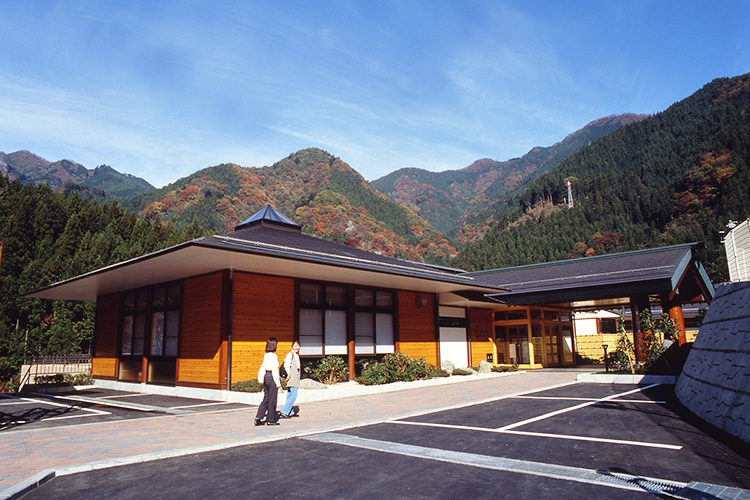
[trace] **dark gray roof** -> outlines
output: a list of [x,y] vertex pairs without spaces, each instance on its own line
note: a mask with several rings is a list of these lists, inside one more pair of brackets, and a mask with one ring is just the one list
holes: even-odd
[[[680,245],[539,264],[476,272],[466,274],[487,283],[511,290],[496,299],[513,304],[567,302],[642,295],[674,294],[679,286],[684,289],[679,291],[683,299],[702,293],[708,295],[709,302],[713,294],[713,287],[705,271],[695,255],[696,250],[704,248],[703,242]],[[683,281],[686,271],[691,279]]]
[[389,286],[435,293],[468,293],[474,293],[468,300],[485,300],[483,293],[503,292],[502,288],[488,285],[477,279],[463,274],[462,270],[399,259],[381,255],[302,234],[298,225],[271,208],[267,207],[227,234],[197,239],[130,260],[109,266],[27,293],[25,297],[72,300],[95,300],[99,296],[223,270],[232,270],[283,275],[308,279],[335,280],[367,286]]
[[263,223],[284,226],[297,229],[301,232],[301,226],[285,215],[279,212],[273,207],[270,205],[266,205],[266,206],[245,220],[235,227],[235,231],[256,225],[262,225]]
[[[296,232],[280,230],[269,225],[238,225],[235,231],[225,234],[197,240],[193,243],[203,246],[248,253],[258,253],[336,265],[368,268],[372,270],[379,268],[383,271],[395,271],[408,274],[426,274],[443,278],[449,277],[455,278],[465,273],[462,270],[416,262],[382,255]],[[463,281],[470,276],[461,276],[458,280]]]

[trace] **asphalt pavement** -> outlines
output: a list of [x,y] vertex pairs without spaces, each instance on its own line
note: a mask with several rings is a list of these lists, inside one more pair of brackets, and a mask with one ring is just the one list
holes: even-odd
[[[611,498],[656,498],[657,494],[688,498],[750,498],[750,456],[747,449],[692,417],[674,398],[671,386],[638,387],[615,384],[576,384],[576,372],[543,371],[510,374],[482,380],[302,405],[301,417],[282,421],[278,427],[253,427],[254,407],[44,428],[0,432],[0,453],[4,458],[0,471],[0,496],[31,498],[202,498],[254,498],[258,497],[321,498],[495,498],[507,496],[522,499],[568,498],[594,495]],[[33,488],[29,477],[44,483]]]

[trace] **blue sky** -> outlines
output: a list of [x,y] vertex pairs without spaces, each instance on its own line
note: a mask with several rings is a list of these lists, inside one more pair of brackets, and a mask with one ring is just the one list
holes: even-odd
[[71,159],[91,168],[104,164],[140,177],[159,187],[206,167],[230,161],[248,167],[269,165],[302,148],[319,147],[339,157],[371,181],[404,166],[438,171],[462,168],[483,157],[504,160],[522,155],[535,146],[550,146],[594,119],[611,114],[660,112],[715,78],[750,73],[750,2],[671,0],[574,1],[386,0],[326,1],[59,1],[0,1],[0,151],[28,150],[50,160]]

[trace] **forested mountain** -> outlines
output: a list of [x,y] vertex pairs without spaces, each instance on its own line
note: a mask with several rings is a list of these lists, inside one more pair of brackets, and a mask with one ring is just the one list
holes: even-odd
[[116,197],[120,198],[129,197],[155,188],[143,179],[130,175],[120,173],[108,165],[102,165],[93,170],[88,169],[82,165],[68,160],[62,160],[55,162],[50,162],[28,151],[18,151],[13,153],[7,154],[0,152],[0,172],[12,180],[18,180],[22,183],[46,184],[55,189],[62,189],[68,191],[77,191],[84,197],[95,198]]
[[[269,202],[302,225],[306,233],[376,252],[473,270],[497,268],[703,240],[707,245],[703,260],[714,283],[727,279],[726,261],[720,234],[729,220],[742,221],[750,216],[750,74],[714,80],[688,98],[647,119],[631,115],[627,127],[621,117],[596,126],[617,128],[599,139],[581,132],[549,148],[537,148],[522,158],[502,163],[481,159],[465,169],[441,175],[413,169],[386,176],[391,188],[407,206],[398,205],[376,190],[342,160],[316,148],[299,151],[269,167],[247,168],[229,163],[202,170],[161,189],[150,189],[115,204],[83,199],[98,190],[113,191],[106,179],[122,180],[120,174],[105,165],[93,171],[71,161],[51,163],[27,152],[0,154],[0,240],[3,244],[0,265],[0,382],[17,372],[24,355],[86,352],[93,327],[93,305],[24,299],[18,296],[42,286],[213,232],[225,232]],[[487,220],[496,221],[481,240],[472,243],[458,255],[446,237],[411,209],[413,205],[424,216],[469,221],[470,234],[462,235],[467,240],[483,232]],[[566,182],[572,182],[573,207],[569,209]],[[475,219],[462,219],[455,206],[474,214]]]
[[[468,246],[454,262],[455,266],[473,270],[495,268],[558,260],[574,257],[705,240],[707,247],[704,261],[714,283],[727,279],[726,262],[720,234],[729,220],[744,220],[750,216],[750,73],[738,77],[717,79],[686,99],[649,118],[619,129],[579,151],[554,169],[536,179],[522,192],[493,208],[496,224],[483,239]],[[572,181],[574,207],[568,210],[566,183]]]
[[22,184],[0,175],[0,240],[2,244],[2,259],[0,263],[0,391],[4,381],[17,374],[24,357],[36,354],[58,354],[87,352],[94,322],[93,304],[20,298],[22,294],[55,282],[205,235],[201,227],[191,226],[178,229],[172,225],[139,217],[116,204],[105,204],[84,200],[76,194],[66,195],[53,191],[45,184]]
[[[491,221],[486,221],[486,207],[499,197],[515,192],[543,173],[552,169],[581,148],[624,125],[645,119],[646,115],[623,114],[609,116],[593,121],[580,130],[573,133],[560,142],[548,147],[535,147],[522,157],[500,162],[486,158],[478,160],[464,169],[435,172],[413,168],[400,169],[372,182],[372,186],[384,193],[395,202],[410,208],[432,224],[435,228],[464,243],[481,237]],[[471,228],[465,227],[471,221]]]
[[299,223],[306,233],[378,253],[415,260],[447,263],[457,252],[447,239],[412,211],[393,202],[370,186],[364,178],[343,161],[319,149],[311,148],[295,153],[269,167],[248,168],[233,164],[226,164],[204,169],[163,188],[138,195],[124,202],[124,206],[147,218],[157,217],[182,225],[195,221],[208,230],[220,233],[226,232],[264,206],[270,204]]

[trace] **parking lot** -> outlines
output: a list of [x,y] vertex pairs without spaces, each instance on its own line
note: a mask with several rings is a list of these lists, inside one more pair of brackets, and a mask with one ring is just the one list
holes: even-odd
[[0,431],[27,430],[72,425],[151,417],[169,414],[173,415],[246,409],[248,405],[181,397],[137,393],[105,389],[93,388],[84,390],[50,394],[30,393],[18,395],[0,394]]
[[[155,498],[253,498],[257,497],[316,498],[513,498],[539,500],[590,496],[612,498],[654,498],[658,495],[680,498],[750,498],[750,454],[746,448],[690,416],[675,399],[672,385],[634,386],[578,383],[552,389],[503,397],[477,404],[460,405],[441,411],[411,412],[411,416],[363,426],[307,434],[282,440],[56,477],[23,497],[33,499],[106,497],[111,500],[147,496]],[[295,419],[282,424],[291,431]],[[360,398],[362,405],[368,405],[368,398]]]

